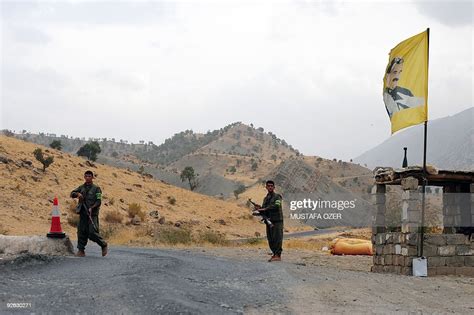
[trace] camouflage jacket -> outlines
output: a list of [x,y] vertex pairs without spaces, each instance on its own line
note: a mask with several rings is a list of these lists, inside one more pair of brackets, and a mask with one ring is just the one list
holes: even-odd
[[102,194],[100,187],[94,184],[86,185],[88,184],[82,184],[82,185],[73,190],[70,195],[73,198],[77,197],[77,193],[81,193],[83,197],[83,201],[78,203],[78,207],[82,207],[84,204],[87,209],[92,208],[92,216],[98,216],[101,204]]
[[264,212],[272,222],[282,222],[283,220],[282,203],[282,197],[280,194],[276,193],[272,192],[274,193],[268,193],[264,199],[263,202],[262,206],[263,208],[267,208],[268,210]]

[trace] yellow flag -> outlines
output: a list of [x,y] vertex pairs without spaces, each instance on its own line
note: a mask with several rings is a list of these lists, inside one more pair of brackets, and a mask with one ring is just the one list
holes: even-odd
[[390,51],[388,64],[385,72],[384,81],[383,98],[387,112],[391,121],[391,130],[392,134],[404,128],[422,123],[428,120],[428,109],[427,105],[428,91],[428,44],[429,30],[407,39],[400,43]]

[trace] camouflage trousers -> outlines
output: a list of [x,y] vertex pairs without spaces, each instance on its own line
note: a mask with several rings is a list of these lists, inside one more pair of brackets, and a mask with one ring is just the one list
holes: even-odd
[[266,228],[267,240],[268,240],[269,246],[273,254],[278,256],[281,255],[282,251],[283,235],[283,222],[273,222],[273,227],[270,228],[267,224]]
[[[85,246],[86,246],[89,238],[92,241],[97,243],[102,248],[108,245],[107,244],[104,239],[100,236],[99,231],[99,223],[98,216],[92,216],[92,218],[94,225],[90,222],[89,216],[81,212],[80,216],[80,220],[77,229],[78,244],[77,247],[80,250],[85,250]],[[95,224],[96,230],[94,227]]]

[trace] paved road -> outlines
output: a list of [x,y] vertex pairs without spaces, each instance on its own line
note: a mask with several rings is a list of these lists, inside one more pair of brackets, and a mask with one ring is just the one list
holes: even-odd
[[251,263],[207,256],[196,253],[191,254],[183,251],[113,247],[106,258],[100,257],[99,247],[89,245],[86,258],[66,257],[57,258],[33,257],[24,258],[14,263],[0,263],[0,313],[14,311],[7,308],[7,303],[31,303],[31,307],[24,309],[15,309],[14,312],[79,312],[94,313],[98,311],[106,313],[149,313],[216,314],[258,311],[287,313],[285,295],[278,287],[282,288],[282,281],[291,282],[291,276],[274,272],[278,266],[262,262]]
[[[339,260],[348,260],[356,264],[361,263],[357,257],[335,257],[305,253],[308,257],[293,258],[288,250],[283,263],[264,263],[266,249],[252,250],[233,248],[217,248],[203,253],[197,250],[171,250],[112,247],[110,255],[104,258],[100,257],[99,247],[90,244],[87,258],[64,257],[60,258],[28,257],[20,259],[13,264],[0,262],[0,313],[53,313],[162,314],[233,314],[238,313],[261,314],[289,314],[377,313],[453,313],[470,314],[474,312],[474,278],[457,277],[421,278],[349,270],[346,263],[333,266]],[[31,307],[24,309],[7,309],[7,303],[31,303]],[[212,251],[226,253],[225,256],[216,256]]]

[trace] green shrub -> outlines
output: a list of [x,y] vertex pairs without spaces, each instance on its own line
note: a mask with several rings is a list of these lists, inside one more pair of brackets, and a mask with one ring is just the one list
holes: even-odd
[[176,204],[176,200],[173,196],[169,196],[167,197],[169,204],[174,205]]
[[38,161],[43,165],[43,172],[45,172],[47,167],[49,167],[54,161],[54,157],[52,156],[45,157],[43,154],[42,150],[40,148],[36,148],[33,153],[33,154]]
[[92,161],[96,161],[97,157],[98,154],[101,153],[101,149],[99,144],[96,140],[91,142],[84,145],[77,151],[77,155],[79,156],[83,156],[87,158]]
[[135,230],[135,236],[138,237],[145,237],[152,236],[153,234],[153,228],[151,227],[140,227]]
[[191,231],[187,229],[180,228],[172,226],[162,226],[157,229],[156,240],[161,243],[169,244],[173,245],[180,244],[189,244],[192,242]]
[[218,245],[227,245],[229,241],[225,239],[225,235],[218,232],[212,231],[204,231],[206,232],[201,232],[198,236],[198,241],[201,242],[213,244]]
[[253,238],[246,239],[244,243],[244,244],[251,245],[258,245],[263,243],[264,242],[263,238],[251,237]]
[[98,228],[101,236],[105,239],[108,240],[115,234],[118,229],[119,228],[112,226],[106,225]]
[[60,151],[62,148],[62,144],[60,140],[55,140],[50,143],[50,147],[52,148]]
[[251,168],[252,171],[256,171],[258,167],[258,163],[256,161],[252,163]]
[[239,184],[239,185],[233,192],[236,199],[238,199],[238,196],[246,190],[246,189],[245,185],[241,184]]

